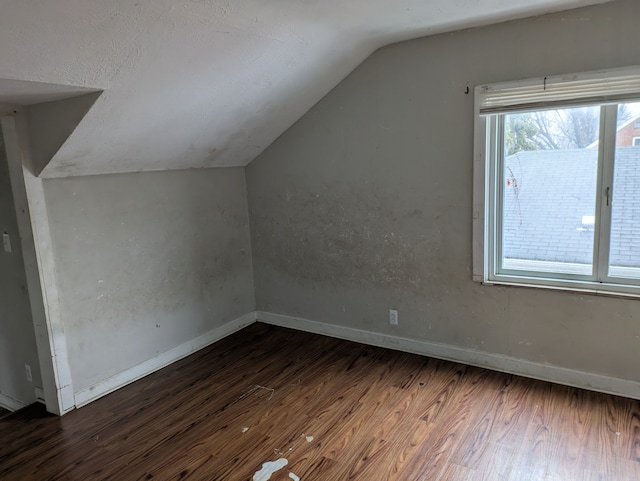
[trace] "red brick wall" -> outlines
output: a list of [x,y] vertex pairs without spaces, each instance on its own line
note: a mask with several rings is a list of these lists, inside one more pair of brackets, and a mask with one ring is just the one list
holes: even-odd
[[[640,137],[640,117],[639,117],[625,127],[618,131],[617,135],[616,146],[618,147],[629,146],[633,146],[633,137]],[[638,128],[635,126],[638,125]]]

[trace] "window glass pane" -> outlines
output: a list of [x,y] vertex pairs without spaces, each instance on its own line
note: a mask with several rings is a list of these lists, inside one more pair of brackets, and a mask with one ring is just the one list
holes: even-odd
[[612,213],[609,264],[609,276],[640,279],[640,145],[634,141],[640,137],[640,103],[619,104],[614,167],[614,178],[611,202]]
[[593,275],[593,259],[600,107],[581,107],[504,115],[504,161],[502,171],[502,257],[499,264],[502,269],[569,274]]

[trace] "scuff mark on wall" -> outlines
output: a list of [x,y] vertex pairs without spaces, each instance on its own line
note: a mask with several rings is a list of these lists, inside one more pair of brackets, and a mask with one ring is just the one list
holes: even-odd
[[[446,248],[447,242],[436,229],[424,233],[424,224],[434,225],[434,220],[427,219],[423,211],[410,204],[404,213],[392,212],[390,206],[397,203],[397,194],[375,185],[339,185],[328,186],[316,185],[316,193],[301,189],[293,182],[265,201],[277,205],[278,216],[273,218],[254,217],[253,221],[260,224],[258,230],[266,229],[270,232],[255,248],[272,269],[294,276],[301,285],[310,282],[328,282],[342,286],[346,283],[355,287],[362,284],[401,289],[424,295],[426,278],[437,273],[438,266],[428,269],[421,268],[431,248]],[[390,220],[385,224],[382,219]]]

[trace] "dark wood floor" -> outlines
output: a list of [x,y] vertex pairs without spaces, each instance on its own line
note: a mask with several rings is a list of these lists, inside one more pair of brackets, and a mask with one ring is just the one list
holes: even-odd
[[259,324],[255,325],[62,418],[46,415],[41,407],[30,407],[0,421],[0,480],[267,480],[270,465],[262,463],[280,461],[270,480],[348,480],[381,481],[495,480],[640,481],[640,402],[546,383],[461,365]]

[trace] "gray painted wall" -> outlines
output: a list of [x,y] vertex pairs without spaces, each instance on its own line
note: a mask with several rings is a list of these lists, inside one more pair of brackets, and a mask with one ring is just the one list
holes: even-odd
[[96,176],[45,180],[44,186],[54,247],[62,314],[75,393],[83,390],[208,332],[255,309],[245,180],[243,168],[194,170]]
[[[42,386],[35,336],[29,300],[25,270],[7,161],[2,135],[0,131],[0,235],[8,232],[11,242],[11,253],[6,253],[0,243],[0,394],[24,404],[32,403],[37,399],[33,388]],[[32,373],[32,382],[26,381],[25,364],[30,365]]]
[[[630,0],[401,43],[377,51],[247,168],[257,309],[370,331],[476,349],[640,382],[638,355],[640,351],[640,301],[536,289],[484,286],[471,280],[472,210],[473,86],[485,83],[640,64],[636,39],[640,16],[640,2]],[[399,309],[399,326],[391,327],[388,321],[388,308]]]

